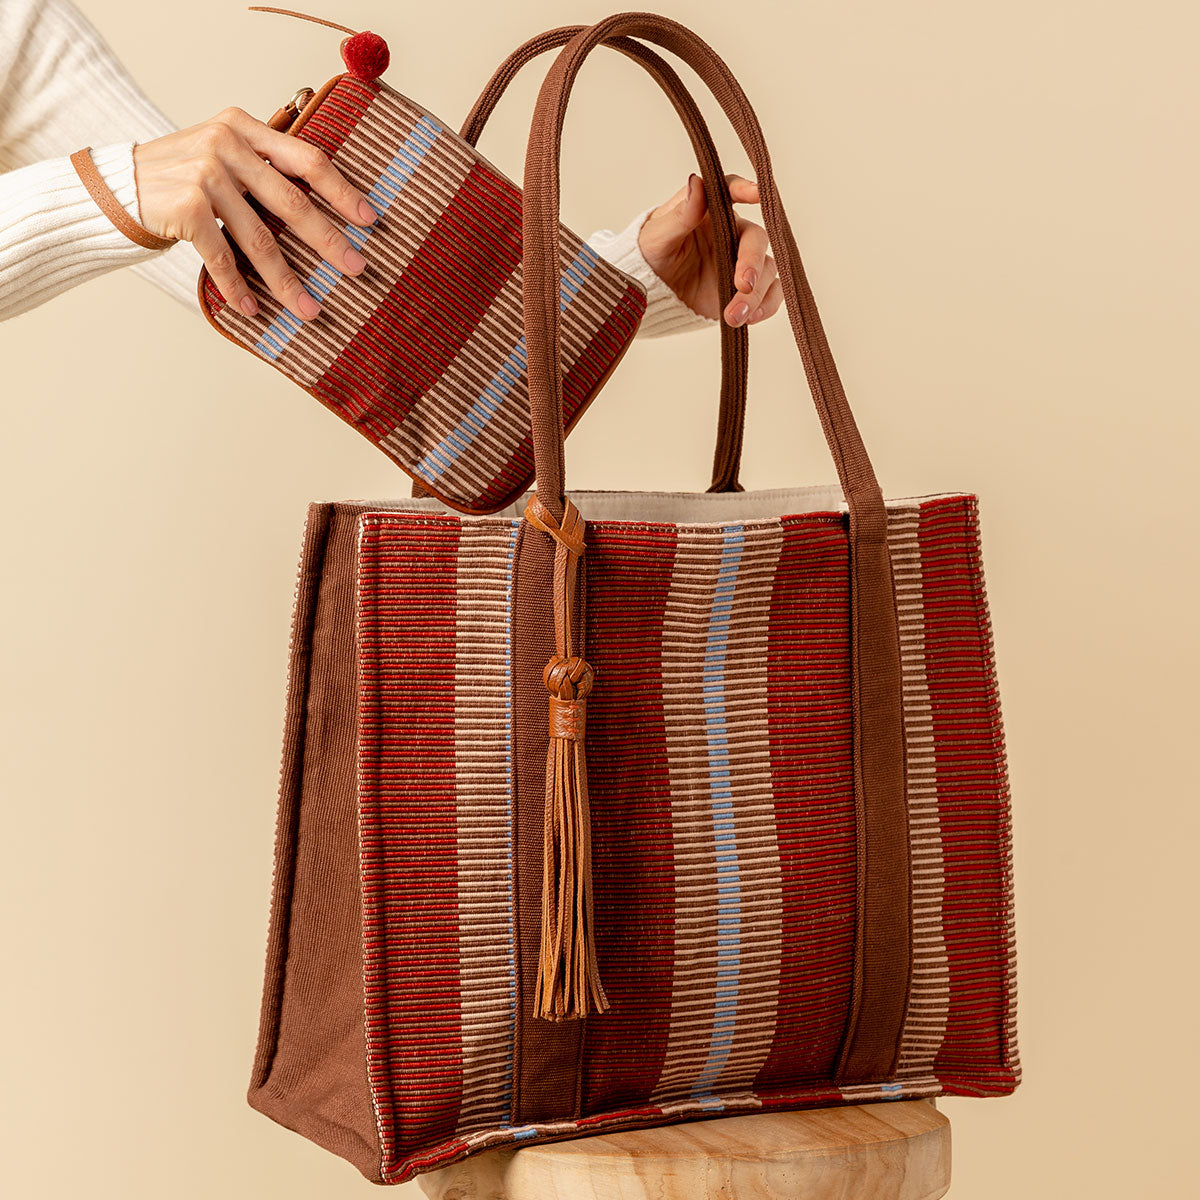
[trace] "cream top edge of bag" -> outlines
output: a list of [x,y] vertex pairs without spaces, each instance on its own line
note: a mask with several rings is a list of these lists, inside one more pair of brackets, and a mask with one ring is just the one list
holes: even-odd
[[[584,490],[567,492],[587,521],[656,522],[721,525],[733,520],[761,520],[821,511],[848,512],[848,505],[839,484],[821,484],[808,486],[720,493],[600,490]],[[526,493],[504,509],[484,516],[467,516],[432,497],[346,500],[342,503],[389,511],[412,511],[450,515],[465,521],[521,518],[530,493]],[[902,508],[922,501],[955,496],[974,496],[971,492],[949,491],[885,500],[885,508]]]

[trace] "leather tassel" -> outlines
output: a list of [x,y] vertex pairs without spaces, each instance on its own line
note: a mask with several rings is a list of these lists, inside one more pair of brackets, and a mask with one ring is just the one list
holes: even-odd
[[560,525],[534,493],[524,510],[527,521],[555,538],[554,589],[556,653],[542,672],[548,693],[549,746],[547,750],[541,941],[535,992],[535,1015],[550,1020],[577,1019],[609,1008],[596,961],[592,898],[590,819],[585,746],[587,700],[595,679],[591,666],[574,652],[583,645],[582,614],[576,614],[574,600],[579,562],[583,554],[585,521],[569,499]]

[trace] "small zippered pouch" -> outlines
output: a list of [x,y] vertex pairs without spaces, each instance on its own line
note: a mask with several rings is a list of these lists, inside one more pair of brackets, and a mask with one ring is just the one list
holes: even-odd
[[[490,513],[507,506],[531,485],[533,468],[522,295],[522,190],[443,121],[378,78],[362,78],[351,70],[333,77],[314,94],[304,88],[271,119],[272,126],[320,147],[343,174],[366,195],[380,218],[367,228],[349,224],[314,191],[309,198],[368,260],[368,269],[353,277],[333,267],[252,195],[245,197],[276,238],[287,262],[323,306],[317,319],[304,323],[278,302],[257,270],[231,238],[239,270],[258,302],[259,312],[250,318],[225,299],[204,268],[197,284],[201,309],[218,332],[268,362],[380,448],[425,491],[463,513]],[[563,402],[565,424],[569,430],[599,391],[632,341],[647,305],[644,286],[606,261],[565,225],[560,225]]]

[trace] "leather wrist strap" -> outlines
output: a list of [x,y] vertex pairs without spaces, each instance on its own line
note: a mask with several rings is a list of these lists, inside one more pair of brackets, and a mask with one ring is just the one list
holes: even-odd
[[70,160],[81,180],[97,205],[115,227],[131,241],[148,249],[165,249],[175,244],[178,238],[165,238],[153,233],[131,217],[109,187],[92,159],[90,145],[71,153]]

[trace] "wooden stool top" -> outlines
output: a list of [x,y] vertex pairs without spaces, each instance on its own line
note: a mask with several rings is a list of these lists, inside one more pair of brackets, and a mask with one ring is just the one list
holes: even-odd
[[950,1185],[950,1125],[933,1100],[914,1100],[702,1119],[669,1126],[596,1135],[575,1140],[487,1152],[418,1178],[423,1191],[435,1200],[778,1200],[797,1196],[809,1200],[932,1200],[945,1194]]

